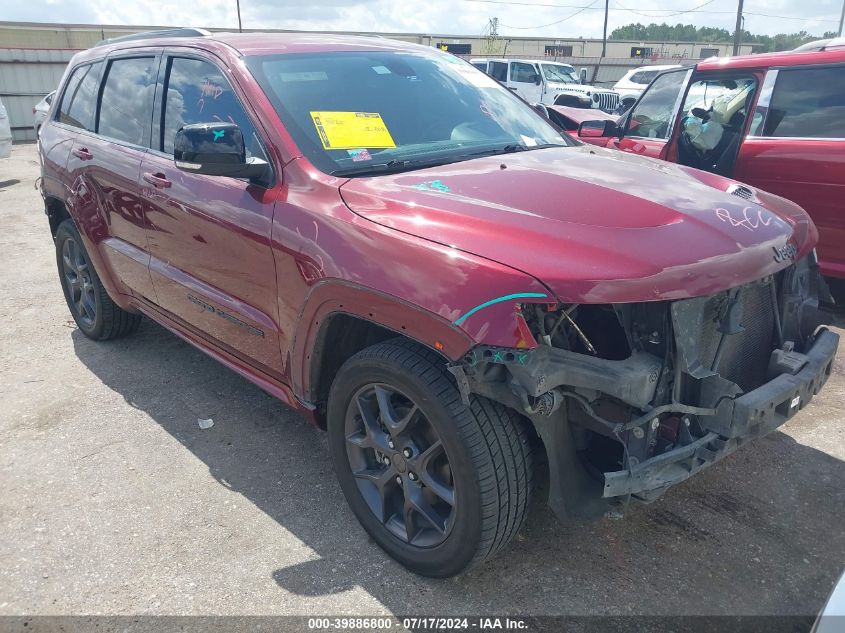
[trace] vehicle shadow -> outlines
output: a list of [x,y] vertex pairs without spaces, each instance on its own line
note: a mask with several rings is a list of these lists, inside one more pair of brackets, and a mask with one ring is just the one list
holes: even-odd
[[[147,319],[139,332],[131,338],[98,345],[77,331],[72,334],[76,355],[103,383],[166,430],[205,465],[220,484],[239,493],[313,550],[316,559],[287,567],[272,550],[266,552],[267,568],[254,573],[271,575],[282,589],[303,596],[330,596],[359,586],[395,614],[482,615],[633,614],[754,614],[809,615],[818,611],[845,563],[845,463],[827,453],[841,454],[841,430],[837,448],[834,430],[842,421],[840,384],[829,397],[824,393],[791,424],[830,444],[828,453],[803,445],[781,431],[760,440],[676,488],[650,506],[631,506],[625,519],[578,526],[562,526],[540,501],[533,505],[529,520],[513,544],[494,560],[455,579],[440,581],[414,576],[386,557],[359,527],[334,480],[324,434],[266,394]],[[206,431],[198,429],[197,418],[213,417],[215,425]],[[834,379],[842,383],[843,363],[839,358]]]

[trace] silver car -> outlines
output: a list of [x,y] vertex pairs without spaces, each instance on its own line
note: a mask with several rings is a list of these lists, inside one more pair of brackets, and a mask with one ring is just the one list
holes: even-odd
[[33,107],[34,127],[36,133],[36,137],[38,136],[41,126],[46,119],[53,99],[55,95],[56,91],[52,91],[47,95]]

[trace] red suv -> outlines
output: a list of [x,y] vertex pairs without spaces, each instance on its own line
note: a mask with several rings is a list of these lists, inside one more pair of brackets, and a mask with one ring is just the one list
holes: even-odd
[[578,135],[587,142],[691,166],[738,180],[790,199],[807,209],[820,231],[818,253],[823,274],[845,278],[845,84],[845,38],[831,41],[817,50],[710,59],[690,68],[677,69],[659,75],[628,114],[616,125],[599,121],[584,123]]
[[131,333],[145,314],[328,429],[329,450],[342,490],[364,528],[386,552],[419,574],[447,577],[488,558],[509,543],[525,517],[537,471],[549,474],[549,505],[564,520],[584,520],[619,511],[631,498],[646,502],[793,416],[819,391],[830,373],[839,338],[820,324],[817,300],[822,288],[813,249],[818,236],[811,220],[796,204],[713,174],[587,146],[573,140],[488,76],[444,51],[377,38],[294,34],[206,34],[185,29],[108,42],[73,57],[40,136],[44,198],[65,298],[80,330],[97,341]]

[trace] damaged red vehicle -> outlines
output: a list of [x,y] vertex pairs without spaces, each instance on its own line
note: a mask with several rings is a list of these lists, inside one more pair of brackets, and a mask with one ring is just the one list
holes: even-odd
[[341,488],[362,526],[388,554],[421,575],[450,576],[493,555],[515,535],[524,519],[538,473],[549,473],[549,504],[561,519],[582,521],[620,510],[630,498],[647,502],[751,440],[775,429],[807,404],[829,377],[839,337],[822,325],[816,302],[823,292],[814,251],[818,233],[809,217],[793,203],[714,174],[580,144],[558,130],[532,108],[471,65],[438,50],[376,38],[290,34],[210,34],[189,29],[123,38],[75,55],[39,137],[43,168],[42,188],[65,298],[80,330],[97,341],[130,334],[145,314],[328,429],[329,449]]

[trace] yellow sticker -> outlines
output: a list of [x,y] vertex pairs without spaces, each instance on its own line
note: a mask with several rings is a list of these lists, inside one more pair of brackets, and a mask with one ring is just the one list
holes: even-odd
[[395,144],[379,113],[355,112],[337,112],[311,111],[311,116],[323,146],[327,150],[371,148],[395,148]]

